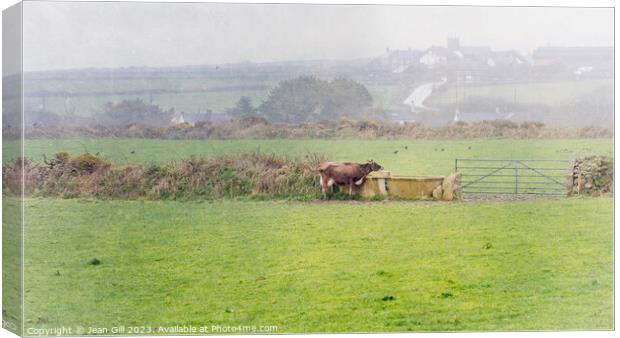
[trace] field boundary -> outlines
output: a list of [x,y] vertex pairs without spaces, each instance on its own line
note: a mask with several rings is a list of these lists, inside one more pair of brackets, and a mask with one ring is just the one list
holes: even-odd
[[455,162],[455,171],[462,173],[461,192],[465,194],[500,194],[523,195],[553,195],[558,196],[567,195],[566,174],[569,162],[564,160],[535,160],[513,159],[479,159],[457,158]]

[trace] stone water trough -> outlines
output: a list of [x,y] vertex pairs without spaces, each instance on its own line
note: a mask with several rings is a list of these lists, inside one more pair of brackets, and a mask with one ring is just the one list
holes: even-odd
[[375,196],[410,198],[430,197],[439,200],[452,200],[457,199],[458,186],[460,179],[460,174],[456,173],[447,177],[441,176],[405,176],[393,175],[388,171],[380,171],[369,174],[361,185],[356,187],[356,191],[362,198],[371,198]]

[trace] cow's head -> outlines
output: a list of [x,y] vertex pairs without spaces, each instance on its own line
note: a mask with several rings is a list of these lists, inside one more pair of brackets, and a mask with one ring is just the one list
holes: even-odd
[[385,169],[382,166],[375,162],[371,159],[370,161],[369,159],[367,163],[371,166],[370,167],[371,171],[377,171]]

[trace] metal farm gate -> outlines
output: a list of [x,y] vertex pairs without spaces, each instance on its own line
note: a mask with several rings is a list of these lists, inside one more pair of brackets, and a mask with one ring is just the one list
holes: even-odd
[[568,161],[558,160],[505,160],[483,159],[455,159],[455,170],[462,173],[461,190],[462,194],[510,194],[559,195],[567,195],[566,182],[566,175],[568,168]]

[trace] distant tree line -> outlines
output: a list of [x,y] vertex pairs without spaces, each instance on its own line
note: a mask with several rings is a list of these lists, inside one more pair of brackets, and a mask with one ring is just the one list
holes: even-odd
[[159,106],[147,103],[138,98],[133,100],[123,100],[117,103],[109,102],[105,104],[100,118],[98,119],[100,123],[108,125],[124,125],[136,123],[155,126],[168,125],[174,115],[174,109],[162,110]]
[[[259,116],[276,123],[293,123],[327,121],[343,117],[354,118],[367,117],[372,108],[373,99],[366,87],[360,83],[349,79],[339,78],[328,81],[309,76],[301,76],[294,79],[281,81],[278,85],[271,90],[266,100],[255,108],[250,98],[243,95],[234,106],[226,111],[231,117],[237,119],[250,116]],[[108,102],[104,105],[102,114],[99,119],[99,123],[107,125],[120,125],[136,123],[151,125],[168,125],[175,114],[173,109],[163,110],[157,105],[147,103],[140,99],[124,100],[117,103]]]
[[308,76],[302,76],[294,79],[282,81],[270,91],[268,98],[258,107],[257,112],[270,121],[280,123],[288,123],[311,122],[330,120],[342,117],[355,117],[363,114],[372,108],[373,99],[366,87],[362,84],[352,80],[340,78],[328,81]]

